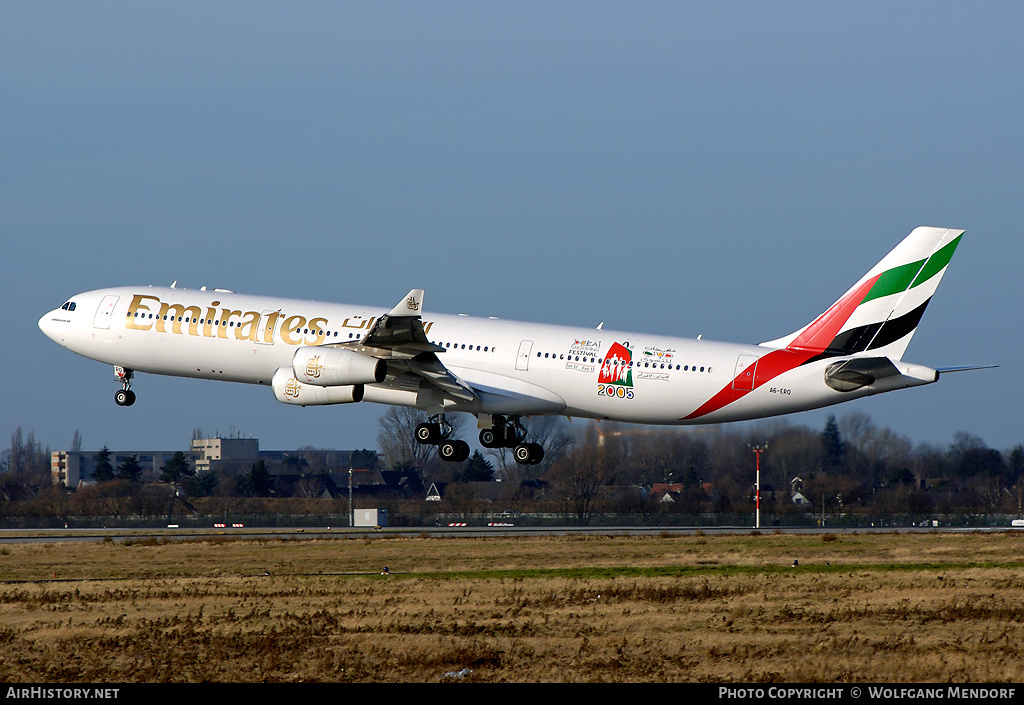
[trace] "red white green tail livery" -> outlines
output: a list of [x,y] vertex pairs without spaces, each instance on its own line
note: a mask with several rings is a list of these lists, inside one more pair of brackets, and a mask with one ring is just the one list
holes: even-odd
[[769,347],[815,349],[820,353],[853,354],[867,352],[897,359],[901,358],[963,235],[963,231],[929,227],[918,227],[874,267],[825,313],[807,326],[784,338],[764,344]]
[[[769,390],[789,396],[794,395],[789,381],[807,377],[820,378],[816,403],[803,397],[808,409],[838,403],[847,399],[937,381],[939,372],[922,366],[902,363],[902,357],[947,266],[965,231],[919,226],[828,309],[812,322],[786,337],[764,343],[761,347],[771,349],[746,366],[736,379],[686,417],[690,421],[708,417],[734,416],[746,404],[737,404],[745,395],[773,382]],[[771,414],[765,407],[755,407],[745,419]],[[814,388],[808,379],[798,386]],[[831,396],[821,385],[840,394]]]
[[651,424],[702,424],[757,418],[822,407],[873,394],[936,382],[941,371],[903,361],[904,353],[962,237],[964,231],[919,226],[821,315],[790,335],[758,345],[440,314],[423,312],[423,290],[414,289],[392,308],[243,295],[231,291],[134,286],[98,290],[76,295],[38,321],[45,335],[78,354],[113,365],[120,385],[114,401],[128,407],[136,400],[130,385],[138,372],[270,385],[278,401],[297,407],[362,402],[415,406],[433,415],[415,432],[419,442],[437,444],[441,458],[456,461],[468,457],[469,445],[453,437],[444,415],[459,412],[475,414],[484,447],[509,446],[520,463],[539,463],[543,449],[530,440],[522,419],[534,415],[559,415]]

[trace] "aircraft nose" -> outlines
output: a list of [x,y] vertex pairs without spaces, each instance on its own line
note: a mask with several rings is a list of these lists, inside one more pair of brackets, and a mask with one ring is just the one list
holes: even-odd
[[58,310],[54,310],[47,313],[39,319],[38,324],[41,331],[49,338],[59,343],[63,343],[60,328],[63,328],[58,323],[56,314]]

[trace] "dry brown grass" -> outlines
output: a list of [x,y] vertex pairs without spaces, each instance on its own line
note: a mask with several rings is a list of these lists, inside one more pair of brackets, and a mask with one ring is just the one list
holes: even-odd
[[1005,534],[787,535],[620,538],[438,539],[428,538],[165,542],[153,539],[121,543],[7,544],[0,552],[0,678],[4,682],[326,681],[425,682],[456,678],[473,681],[773,681],[796,682],[1021,681],[1024,677],[1024,536]]

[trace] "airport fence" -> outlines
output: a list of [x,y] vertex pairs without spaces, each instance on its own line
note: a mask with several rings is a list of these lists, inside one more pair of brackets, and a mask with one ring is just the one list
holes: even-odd
[[[876,528],[1012,528],[1017,525],[1024,529],[1024,521],[1015,515],[998,514],[912,515],[866,514],[849,514],[820,517],[801,515],[762,516],[759,528],[754,514],[650,514],[594,513],[585,524],[563,514],[549,512],[455,513],[416,514],[388,512],[387,528],[435,528],[453,526],[511,528],[584,526],[592,528],[637,527],[691,528],[696,529],[721,527],[744,528],[769,532],[776,529],[797,528],[869,529]],[[64,517],[42,516],[0,516],[0,529],[11,530],[54,529],[158,529],[170,527],[194,530],[244,528],[291,528],[342,529],[352,525],[348,513],[257,513],[239,512],[214,515],[193,514],[174,516],[84,516]]]

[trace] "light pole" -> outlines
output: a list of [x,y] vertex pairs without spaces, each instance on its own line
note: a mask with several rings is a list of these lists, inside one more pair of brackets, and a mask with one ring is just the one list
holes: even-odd
[[756,521],[755,528],[760,528],[760,460],[762,453],[767,449],[767,444],[760,446],[752,446],[751,449],[755,454],[756,458],[756,480],[755,484],[756,492]]

